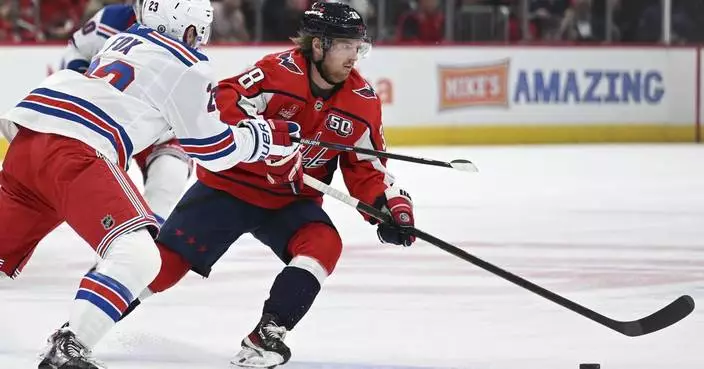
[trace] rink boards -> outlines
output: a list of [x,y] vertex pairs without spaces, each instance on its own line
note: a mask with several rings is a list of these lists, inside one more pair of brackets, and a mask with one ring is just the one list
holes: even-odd
[[[360,61],[358,66],[382,100],[386,139],[392,145],[594,142],[698,142],[701,113],[701,50],[691,47],[558,47],[538,46],[506,47],[471,45],[444,46],[376,46],[368,58]],[[0,91],[0,111],[8,110],[58,65],[63,46],[28,46],[0,46],[2,78],[5,88]],[[264,54],[280,51],[287,46],[220,46],[210,46],[207,51],[215,67],[217,78],[225,78],[244,71]]]

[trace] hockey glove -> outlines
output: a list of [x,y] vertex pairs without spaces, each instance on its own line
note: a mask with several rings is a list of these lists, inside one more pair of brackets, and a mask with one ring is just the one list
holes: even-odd
[[[389,187],[385,192],[376,199],[373,206],[390,215],[393,220],[394,224],[379,223],[377,228],[377,235],[382,242],[391,244],[402,245],[406,247],[410,246],[416,239],[410,228],[414,226],[413,204],[410,195],[405,191],[396,187]],[[370,221],[373,225],[378,223],[373,217]]]
[[291,137],[300,137],[300,126],[296,123],[291,121],[255,119],[246,119],[239,122],[237,126],[240,127],[248,128],[252,134],[254,142],[253,155],[245,162],[251,162],[260,161],[265,159],[276,160],[287,157],[292,154],[298,151],[299,144],[291,141]]
[[282,159],[275,161],[265,160],[267,167],[267,172],[266,177],[268,182],[275,185],[289,185],[295,195],[299,194],[303,183],[303,176],[302,157],[300,151],[296,151],[296,152]]

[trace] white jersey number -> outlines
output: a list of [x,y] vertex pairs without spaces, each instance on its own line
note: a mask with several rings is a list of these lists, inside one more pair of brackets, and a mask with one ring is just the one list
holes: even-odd
[[241,86],[247,89],[251,88],[253,86],[257,83],[263,80],[265,76],[263,71],[259,68],[255,68],[249,72],[242,75],[238,80]]

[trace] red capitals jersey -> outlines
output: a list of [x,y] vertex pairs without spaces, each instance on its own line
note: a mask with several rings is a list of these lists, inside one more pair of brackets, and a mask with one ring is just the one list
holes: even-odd
[[[246,118],[280,119],[294,121],[301,125],[301,137],[380,150],[385,150],[381,119],[381,102],[366,80],[354,69],[344,84],[327,99],[315,97],[311,91],[309,79],[310,64],[298,49],[292,49],[280,53],[268,55],[256,63],[254,67],[243,74],[221,81],[218,86],[216,101],[223,121],[233,125]],[[387,170],[385,161],[371,156],[310,146],[301,146],[305,173],[329,184],[336,169],[340,167],[345,183],[351,195],[367,203],[372,203],[393,181],[393,177]],[[252,163],[241,163],[230,169],[220,172],[210,172],[200,166],[197,170],[199,180],[211,187],[225,191],[238,198],[257,206],[272,209],[280,208],[300,198],[308,198],[322,202],[322,193],[305,186],[297,197],[288,186],[271,185],[265,178],[266,166],[263,162]]]

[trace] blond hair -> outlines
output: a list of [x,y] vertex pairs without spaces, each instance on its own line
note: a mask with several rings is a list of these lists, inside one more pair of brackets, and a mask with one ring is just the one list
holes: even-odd
[[299,32],[297,37],[291,37],[290,39],[304,54],[308,55],[312,55],[313,47],[313,42],[314,36],[300,32]]

